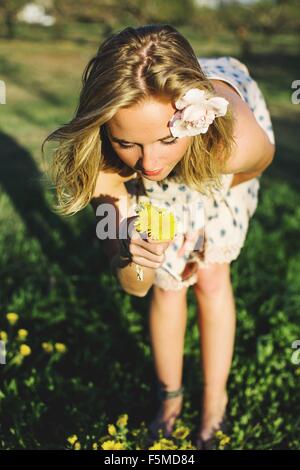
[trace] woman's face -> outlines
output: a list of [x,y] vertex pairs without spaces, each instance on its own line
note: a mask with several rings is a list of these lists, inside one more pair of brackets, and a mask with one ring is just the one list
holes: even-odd
[[[144,177],[150,180],[154,180],[159,181],[167,177],[168,175],[184,155],[192,138],[188,136],[179,138],[175,138],[171,135],[168,123],[176,110],[169,101],[155,98],[150,98],[140,103],[127,108],[121,108],[116,113],[106,124],[107,134],[113,148],[121,160],[127,165],[136,171],[141,172]],[[145,173],[153,170],[161,170],[156,174]]]

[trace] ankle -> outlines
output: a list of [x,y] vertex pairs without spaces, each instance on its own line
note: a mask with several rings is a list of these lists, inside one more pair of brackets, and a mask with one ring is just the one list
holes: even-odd
[[212,397],[208,395],[203,396],[202,411],[202,419],[208,421],[214,420],[217,418],[222,418],[226,410],[228,403],[228,395],[226,391],[222,394],[217,396]]
[[228,394],[226,389],[218,390],[215,388],[205,387],[203,391],[203,404],[209,404],[209,403],[217,405],[220,404],[227,403],[228,399]]

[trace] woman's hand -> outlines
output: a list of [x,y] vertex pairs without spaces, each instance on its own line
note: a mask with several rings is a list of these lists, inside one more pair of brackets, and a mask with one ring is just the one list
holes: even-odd
[[178,252],[178,256],[184,256],[185,252],[188,251],[200,251],[200,253],[203,249],[204,243],[204,228],[202,228],[190,234],[185,232],[184,236],[184,240],[182,245]]
[[133,216],[123,220],[120,226],[123,224],[127,224],[127,233],[129,233],[128,237],[123,239],[119,239],[120,245],[120,256],[128,257],[132,261],[138,265],[155,269],[159,268],[163,263],[165,259],[165,251],[173,240],[169,240],[164,242],[153,240],[138,233],[133,225],[133,223],[137,216]]

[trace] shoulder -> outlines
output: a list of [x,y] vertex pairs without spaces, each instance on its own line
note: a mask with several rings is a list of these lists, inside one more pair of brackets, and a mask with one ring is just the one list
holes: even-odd
[[117,188],[121,185],[121,180],[118,174],[116,173],[112,173],[101,170],[100,170],[97,175],[95,187],[93,193],[93,197],[97,197],[103,194],[109,194],[111,193]]
[[119,173],[106,170],[99,170],[96,180],[95,189],[94,187],[93,197],[96,197],[101,194],[105,193],[109,193],[115,190],[119,190],[122,186],[123,187],[125,182],[131,179],[136,175],[132,174],[130,175],[123,172]]

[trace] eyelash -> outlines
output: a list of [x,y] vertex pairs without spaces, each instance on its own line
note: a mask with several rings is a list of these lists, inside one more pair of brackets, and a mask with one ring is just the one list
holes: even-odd
[[[128,148],[132,148],[135,146],[133,145],[129,145],[123,144],[119,142],[117,143],[121,146],[119,147],[126,149],[124,148],[130,149]],[[169,142],[162,142],[163,145],[171,145],[176,143],[178,139],[179,138],[175,138],[173,141]]]

